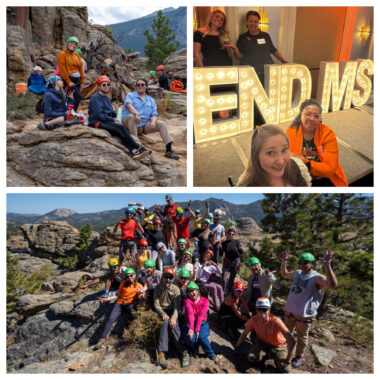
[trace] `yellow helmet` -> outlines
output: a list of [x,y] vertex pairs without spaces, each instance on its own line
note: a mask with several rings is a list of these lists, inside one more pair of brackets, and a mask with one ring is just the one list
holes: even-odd
[[117,259],[115,258],[111,258],[108,262],[109,267],[116,267],[119,263]]

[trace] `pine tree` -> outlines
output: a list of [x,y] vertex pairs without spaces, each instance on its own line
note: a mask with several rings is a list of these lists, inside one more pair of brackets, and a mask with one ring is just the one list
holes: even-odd
[[176,37],[174,32],[169,27],[169,23],[170,19],[163,15],[161,9],[157,14],[157,18],[154,18],[151,26],[152,34],[147,30],[144,31],[145,37],[146,35],[147,43],[144,47],[144,51],[146,55],[149,59],[149,67],[155,67],[163,63],[163,60],[167,57],[178,48],[180,42],[174,42]]

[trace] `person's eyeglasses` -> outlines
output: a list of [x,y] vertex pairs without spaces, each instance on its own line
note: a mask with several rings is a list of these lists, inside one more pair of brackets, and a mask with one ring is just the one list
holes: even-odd
[[125,213],[128,215],[134,215],[132,214],[134,213],[130,212]]
[[165,275],[164,278],[168,280],[173,280],[174,277],[170,275]]
[[306,265],[310,263],[310,261],[302,261],[298,263],[301,265]]
[[255,265],[252,265],[248,268],[252,269],[257,268],[260,266],[257,264],[253,264]]
[[130,274],[125,276],[128,278],[133,278],[134,275],[132,274]]
[[106,83],[104,83],[100,85],[102,86],[100,87],[110,87],[110,84]]
[[145,83],[138,83],[137,82],[136,87],[145,87]]
[[184,277],[180,277],[180,279],[181,281],[186,280],[188,279]]
[[262,313],[266,313],[269,309],[258,308],[257,311],[257,312]]

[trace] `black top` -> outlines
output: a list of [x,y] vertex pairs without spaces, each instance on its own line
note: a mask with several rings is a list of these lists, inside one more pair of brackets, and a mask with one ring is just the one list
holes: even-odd
[[159,77],[158,82],[160,87],[166,90],[167,90],[171,89],[169,87],[169,82],[167,76],[164,74],[163,74]]
[[240,52],[243,56],[240,60],[240,65],[249,65],[254,67],[257,74],[262,76],[264,72],[264,64],[274,64],[270,54],[274,54],[277,50],[274,46],[272,42],[269,34],[261,31],[256,35],[253,35],[248,32],[240,35],[236,45]]
[[239,257],[242,253],[243,252],[241,248],[239,248],[239,240],[231,239],[233,240],[227,240],[223,241],[222,246],[222,252],[225,253],[225,258],[226,258],[231,261],[232,261]]
[[194,34],[194,42],[201,43],[201,51],[203,58],[203,66],[232,66],[232,59],[228,54],[227,49],[222,49],[222,46],[220,42],[219,36],[209,35],[204,36],[203,32],[197,31]]
[[198,245],[199,249],[198,252],[202,255],[207,249],[211,249],[212,250],[212,245],[208,239],[212,234],[210,231],[209,237],[208,235],[207,239],[203,239],[202,235],[203,235],[204,230],[200,229],[195,229],[191,234],[191,238],[195,238],[194,237],[199,239]]
[[163,233],[161,230],[155,231],[157,230],[149,230],[148,228],[145,232],[147,236],[148,240],[149,243],[153,250],[157,250],[156,245],[159,242],[164,242],[164,238]]

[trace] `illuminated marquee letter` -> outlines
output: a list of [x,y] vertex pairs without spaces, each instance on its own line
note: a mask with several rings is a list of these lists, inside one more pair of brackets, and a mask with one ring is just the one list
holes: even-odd
[[212,112],[232,109],[237,108],[238,101],[236,93],[210,95],[210,85],[225,85],[238,83],[238,67],[207,67],[205,68],[195,68],[193,73],[194,77],[194,101],[193,105],[194,109],[194,133],[196,143],[209,141],[233,135],[240,133],[240,120],[235,120],[223,121],[222,123],[212,124]]
[[372,88],[372,83],[371,79],[367,76],[365,72],[370,75],[373,75],[374,71],[373,62],[368,59],[364,60],[358,60],[358,67],[356,76],[356,80],[355,87],[360,89],[354,89],[352,99],[352,104],[355,106],[360,106],[366,103],[370,95]]
[[353,94],[357,64],[357,62],[321,62],[319,75],[317,97],[317,101],[321,104],[323,113],[328,112],[330,108],[333,111],[338,111],[341,107],[343,101],[343,109],[350,108]]

